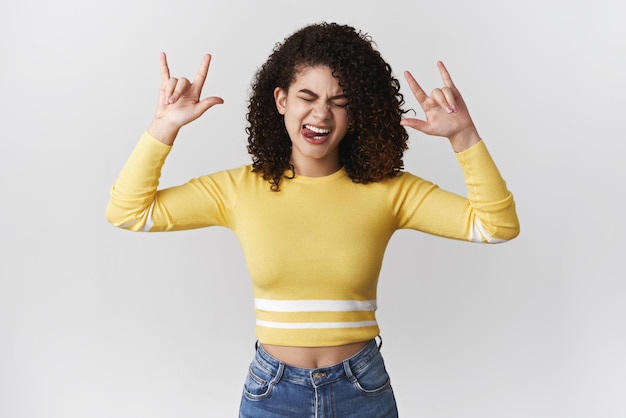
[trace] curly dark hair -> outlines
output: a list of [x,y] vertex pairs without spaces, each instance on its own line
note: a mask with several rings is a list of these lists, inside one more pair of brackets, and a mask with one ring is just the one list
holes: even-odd
[[274,91],[277,86],[286,91],[303,68],[319,66],[325,66],[331,69],[348,100],[347,111],[352,127],[339,144],[339,158],[347,173],[354,182],[361,183],[375,182],[397,175],[403,168],[403,154],[407,148],[408,134],[400,123],[403,113],[404,98],[400,91],[400,83],[392,74],[392,69],[377,50],[370,36],[349,26],[326,22],[307,26],[297,31],[275,46],[270,56],[257,72],[252,84],[247,116],[248,151],[252,157],[254,171],[262,173],[264,179],[269,181],[272,191],[278,191],[283,177],[290,171],[295,176],[290,160],[292,146],[281,114],[277,111],[274,99]]

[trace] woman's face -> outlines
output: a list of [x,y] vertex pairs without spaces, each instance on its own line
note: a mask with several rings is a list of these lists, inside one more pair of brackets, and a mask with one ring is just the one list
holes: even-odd
[[340,169],[339,156],[339,144],[346,134],[349,128],[349,120],[346,106],[348,101],[337,79],[333,76],[330,68],[321,66],[303,68],[297,75],[287,91],[276,87],[274,94],[276,105],[279,113],[284,116],[285,126],[292,142],[292,149],[291,160],[297,174],[312,177],[317,177],[331,174]]

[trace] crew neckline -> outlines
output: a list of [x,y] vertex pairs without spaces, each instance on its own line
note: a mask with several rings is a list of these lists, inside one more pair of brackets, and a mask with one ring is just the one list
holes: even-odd
[[292,178],[287,177],[292,174],[290,169],[285,172],[288,181],[299,183],[323,183],[336,180],[347,176],[347,174],[344,167],[342,167],[334,173],[324,176],[314,177],[306,176],[295,173],[295,176]]

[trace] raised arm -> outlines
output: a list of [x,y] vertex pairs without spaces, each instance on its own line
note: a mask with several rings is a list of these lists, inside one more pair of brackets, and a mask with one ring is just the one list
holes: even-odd
[[467,188],[467,198],[462,198],[438,189],[431,192],[427,198],[422,200],[422,211],[430,215],[422,214],[419,218],[428,220],[427,224],[418,227],[436,234],[464,239],[471,241],[493,243],[502,242],[515,238],[519,233],[519,223],[513,197],[478,133],[462,97],[442,62],[437,63],[443,82],[443,87],[434,89],[429,97],[410,73],[406,71],[405,76],[412,91],[425,113],[426,119],[407,118],[401,121],[402,125],[411,127],[427,134],[448,138],[463,171]]
[[210,222],[194,223],[188,219],[199,219],[198,215],[189,211],[202,206],[205,196],[198,192],[199,189],[191,186],[178,187],[174,197],[172,192],[157,191],[162,167],[180,128],[198,118],[212,106],[224,102],[218,97],[200,98],[208,72],[211,56],[206,54],[192,83],[186,78],[171,78],[166,56],[163,52],[160,58],[161,77],[162,81],[154,119],[129,157],[118,178],[111,188],[106,214],[107,219],[116,226],[135,231],[145,231],[197,227]]

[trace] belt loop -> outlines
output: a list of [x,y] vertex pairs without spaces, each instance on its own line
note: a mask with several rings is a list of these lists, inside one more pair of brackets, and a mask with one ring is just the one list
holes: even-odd
[[379,339],[378,347],[379,351],[381,350],[383,343],[382,337],[379,335],[376,336],[378,337],[374,337]]
[[284,362],[280,361],[279,360],[277,371],[276,369],[276,374],[272,379],[270,383],[275,385],[279,382],[283,375],[286,364]]

